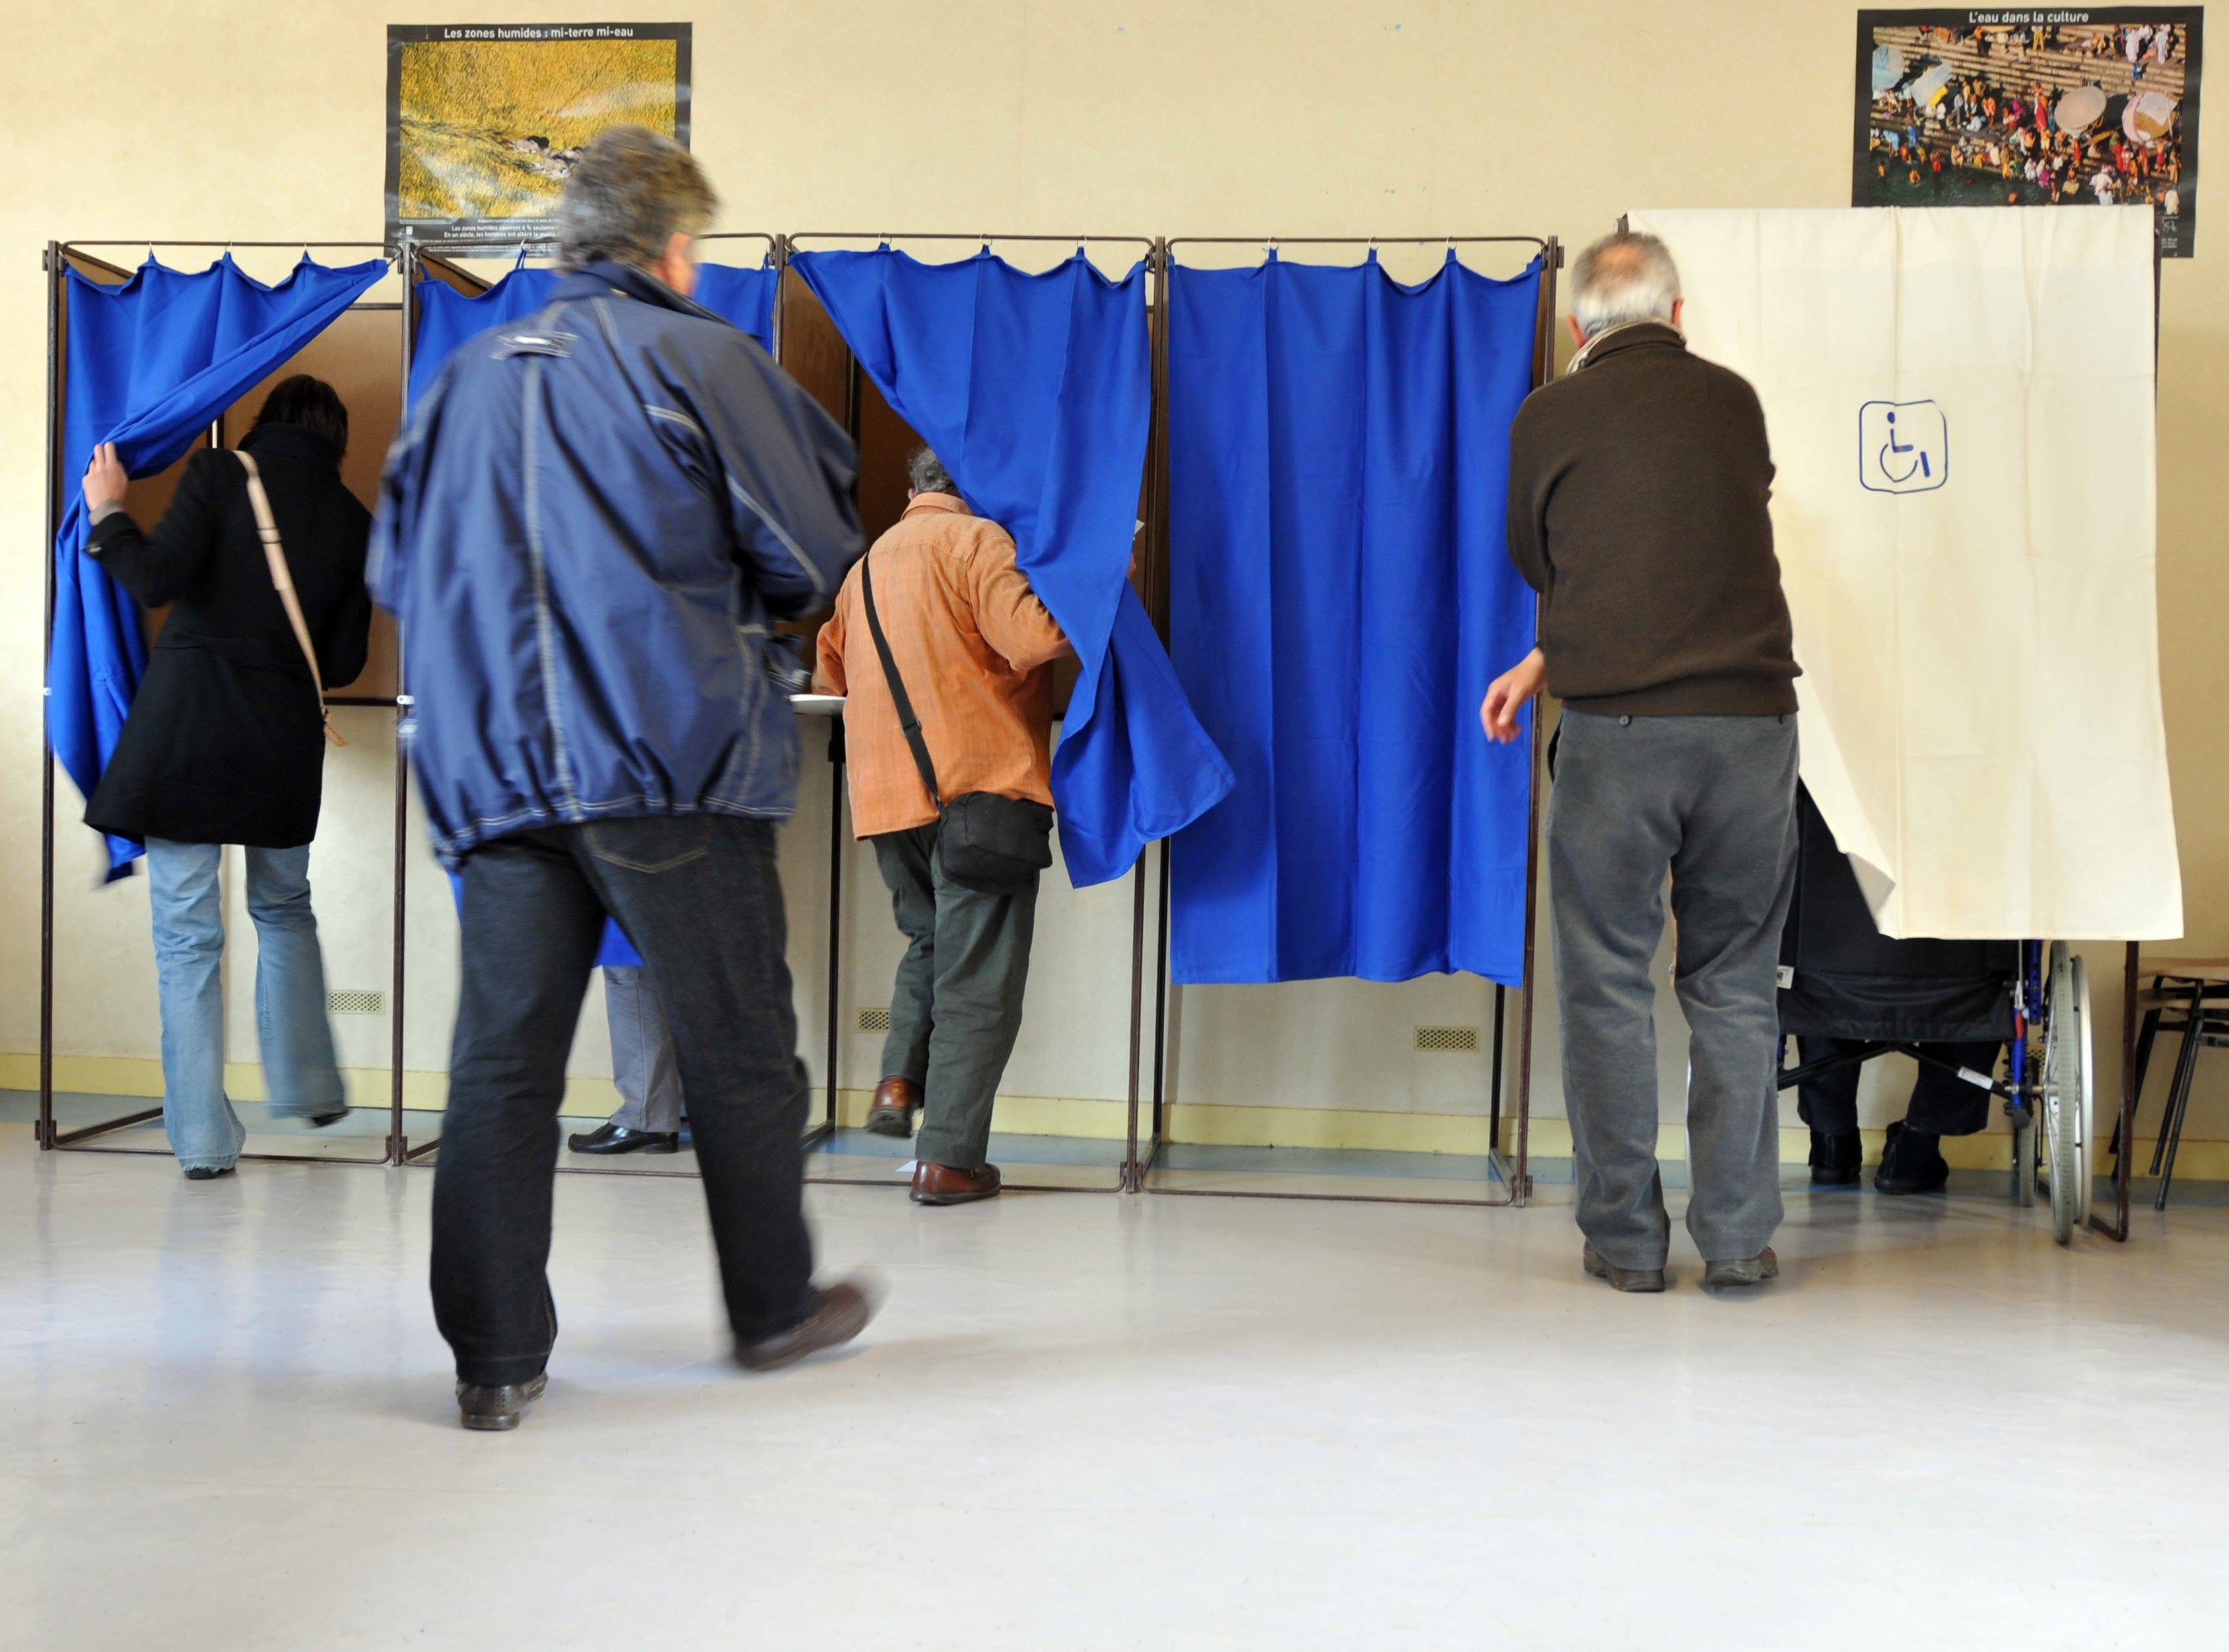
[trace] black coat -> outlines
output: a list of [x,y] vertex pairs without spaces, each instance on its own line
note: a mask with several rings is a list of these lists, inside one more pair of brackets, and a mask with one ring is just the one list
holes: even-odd
[[[238,458],[229,451],[203,450],[190,460],[165,515],[150,535],[119,510],[93,526],[87,550],[144,606],[171,607],[113,755],[87,807],[87,825],[119,837],[283,848],[310,843],[318,827],[324,743],[314,683],[270,576]],[[257,427],[241,443],[257,460],[326,685],[334,689],[361,674],[366,656],[371,609],[363,578],[370,515],[343,484],[333,445],[302,427],[275,423]]]

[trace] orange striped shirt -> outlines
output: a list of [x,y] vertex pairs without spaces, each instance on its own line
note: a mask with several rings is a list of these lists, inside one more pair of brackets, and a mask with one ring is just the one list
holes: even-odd
[[[877,612],[916,713],[945,799],[979,791],[1050,803],[1050,662],[1072,653],[1070,645],[1018,568],[1014,542],[1004,530],[946,493],[924,493],[870,549]],[[847,697],[844,720],[854,833],[863,839],[928,824],[937,817],[902,730],[864,612],[859,566],[847,576],[818,640],[817,689]]]

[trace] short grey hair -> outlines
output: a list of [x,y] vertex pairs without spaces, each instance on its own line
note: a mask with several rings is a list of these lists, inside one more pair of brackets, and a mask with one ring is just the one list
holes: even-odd
[[1665,244],[1654,235],[1622,229],[1596,241],[1578,255],[1574,272],[1572,311],[1583,337],[1590,338],[1613,326],[1650,320],[1669,322],[1681,294],[1677,268]]
[[717,198],[697,161],[678,143],[641,125],[608,127],[591,142],[567,180],[556,214],[556,262],[570,270],[602,259],[646,267],[662,257],[673,234],[697,235],[709,227],[718,207]]
[[922,445],[909,456],[908,469],[909,485],[915,493],[941,492],[960,498],[960,491],[940,459],[930,447]]

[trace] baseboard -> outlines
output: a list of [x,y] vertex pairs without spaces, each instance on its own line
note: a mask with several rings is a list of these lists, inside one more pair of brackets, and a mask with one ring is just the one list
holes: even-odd
[[[1484,1116],[1388,1112],[1364,1109],[1179,1103],[1167,1109],[1166,1139],[1173,1143],[1483,1155],[1490,1144]],[[1001,1096],[992,1125],[999,1132],[1120,1141],[1127,1132],[1127,1102],[1103,1099]],[[160,1062],[145,1057],[56,1056],[57,1090],[157,1099],[163,1092]],[[1955,1169],[2009,1169],[2011,1137],[2001,1128],[1943,1141],[1943,1155]],[[2185,1139],[2177,1166],[2179,1179],[2229,1181],[2229,1141]],[[578,1077],[568,1080],[564,1110],[568,1118],[606,1118],[620,1105],[620,1095],[609,1079]],[[1538,1159],[1568,1159],[1572,1150],[1571,1127],[1561,1117],[1534,1117],[1529,1128],[1528,1152]],[[404,1074],[404,1106],[414,1110],[439,1111],[446,1108],[446,1073],[410,1070]],[[390,1098],[388,1069],[344,1069],[350,1105],[384,1108]],[[35,1054],[0,1053],[0,1090],[35,1090],[39,1078]],[[235,1101],[267,1100],[260,1067],[254,1064],[228,1064],[226,1085]],[[845,1088],[838,1095],[838,1122],[853,1128],[864,1123],[872,1091]],[[1809,1133],[1798,1126],[1780,1131],[1780,1162],[1797,1166],[1808,1160]],[[1685,1128],[1668,1122],[1659,1131],[1658,1156],[1673,1162],[1686,1159]],[[1866,1159],[1878,1160],[1883,1133],[1866,1131]],[[2155,1142],[2141,1136],[2136,1145],[2138,1165],[2147,1165]],[[1514,1150],[1513,1122],[1504,1121],[1504,1151]]]

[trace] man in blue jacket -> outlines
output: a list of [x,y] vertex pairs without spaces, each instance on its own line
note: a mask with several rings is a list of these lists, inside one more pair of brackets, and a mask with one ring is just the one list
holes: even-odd
[[561,279],[546,309],[461,346],[418,404],[389,457],[371,558],[375,596],[400,619],[414,714],[408,737],[437,854],[461,877],[462,987],[435,1189],[431,1276],[437,1323],[455,1353],[464,1425],[508,1430],[542,1392],[556,1324],[545,1271],[565,1062],[607,916],[618,920],[658,981],[690,1108],[738,1359],[754,1370],[776,1367],[857,1335],[870,1310],[856,1283],[816,1289],[800,1197],[806,1080],[799,1059],[774,834],[793,808],[800,749],[790,706],[768,669],[771,623],[826,607],[862,542],[851,494],[855,453],[838,427],[741,331],[692,304],[695,235],[710,222],[716,198],[688,151],[639,127],[600,136],[568,180],[556,222]]

